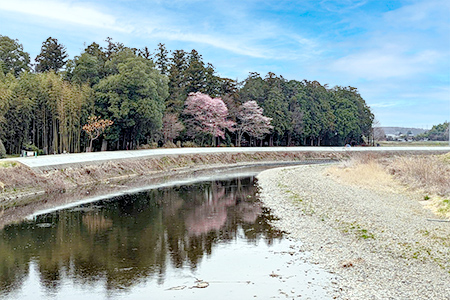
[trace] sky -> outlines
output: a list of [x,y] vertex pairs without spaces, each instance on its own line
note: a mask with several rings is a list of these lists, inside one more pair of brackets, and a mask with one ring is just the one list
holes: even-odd
[[182,49],[186,51],[197,50],[203,57],[203,61],[213,63],[219,76],[241,81],[246,79],[250,72],[256,72],[264,76],[270,71],[289,80],[315,80],[330,87],[338,85],[356,87],[374,113],[379,125],[422,128],[429,129],[434,125],[450,120],[450,0],[400,0],[396,1],[370,0],[301,0],[297,1],[273,0],[216,0],[88,0],[84,1],[64,0],[0,0],[0,34],[18,40],[33,60],[39,53],[43,42],[49,37],[55,38],[66,47],[70,58],[81,54],[85,47],[93,42],[106,46],[105,38],[110,37],[128,47],[156,49],[159,42],[163,43],[168,50]]

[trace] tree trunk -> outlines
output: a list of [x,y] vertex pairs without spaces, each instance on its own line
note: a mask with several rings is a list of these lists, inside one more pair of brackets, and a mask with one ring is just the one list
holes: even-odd
[[108,143],[107,140],[103,139],[102,142],[101,151],[107,151],[107,147]]
[[43,133],[43,144],[44,154],[47,155],[49,151],[48,150],[48,136],[46,117],[46,112],[44,108],[43,119],[43,123],[42,127]]
[[235,146],[240,147],[241,145],[242,133],[240,132],[238,132],[236,136],[237,136],[237,142],[236,144],[238,144]]

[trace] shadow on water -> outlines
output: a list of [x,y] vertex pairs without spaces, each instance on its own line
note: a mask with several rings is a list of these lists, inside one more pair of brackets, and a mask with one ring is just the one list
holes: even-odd
[[271,217],[269,212],[257,199],[257,190],[253,177],[219,181],[212,181],[190,185],[155,189],[131,195],[125,195],[47,214],[37,216],[32,220],[6,226],[0,233],[0,298],[12,296],[22,288],[22,284],[31,272],[36,272],[41,286],[48,294],[57,294],[60,287],[67,279],[77,285],[94,286],[100,281],[108,291],[130,289],[149,279],[153,279],[158,284],[163,284],[166,279],[166,270],[170,268],[195,270],[200,262],[206,257],[212,257],[216,245],[230,243],[240,236],[249,244],[257,244],[262,240],[269,245],[282,238],[282,234],[272,229],[269,224]]

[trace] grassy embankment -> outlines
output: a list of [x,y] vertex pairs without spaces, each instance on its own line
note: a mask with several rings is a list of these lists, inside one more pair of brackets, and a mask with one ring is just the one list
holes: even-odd
[[407,192],[420,193],[425,205],[438,215],[446,218],[450,218],[450,153],[442,155],[426,155],[408,156],[376,157],[367,154],[355,155],[351,159],[343,161],[339,166],[334,166],[329,169],[330,173],[338,180],[344,183],[358,185],[377,190],[387,190]]
[[239,164],[246,164],[282,161],[329,160],[340,160],[347,154],[339,153],[278,153],[268,152],[266,153],[209,154],[183,155],[149,158],[118,160],[93,164],[65,166],[52,169],[38,170],[31,169],[19,163],[8,161],[0,162],[0,210],[27,204],[37,194],[69,194],[75,191],[90,187],[103,188],[105,193],[108,192],[108,186],[129,184],[145,185],[147,179],[176,176],[183,174],[191,174],[200,170],[215,170]]

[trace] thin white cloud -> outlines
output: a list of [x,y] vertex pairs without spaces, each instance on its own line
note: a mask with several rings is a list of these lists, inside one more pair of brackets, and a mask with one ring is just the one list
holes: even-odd
[[[260,8],[261,4],[238,1],[193,1],[189,1],[173,1],[158,8],[158,22],[145,26],[141,18],[137,18],[133,25],[142,37],[148,39],[159,38],[165,40],[197,43],[207,45],[239,55],[243,55],[248,57],[278,60],[291,60],[302,59],[306,53],[312,53],[316,43],[289,28],[279,21],[263,18],[258,18],[259,14],[255,12],[255,5]],[[191,13],[186,13],[186,2],[190,5]],[[204,9],[208,10],[208,14],[200,14]],[[149,19],[155,18],[153,14],[148,16]],[[208,2],[203,4],[196,2]],[[197,5],[200,9],[195,9]]]
[[380,79],[386,79],[396,77],[411,77],[429,70],[431,66],[438,62],[441,57],[440,52],[429,50],[425,50],[415,54],[397,53],[384,49],[368,50],[352,54],[338,59],[331,64],[331,69],[337,72],[343,72],[352,77],[360,78],[369,80]]
[[369,106],[372,108],[382,108],[398,106],[400,104],[397,102],[382,102],[378,103],[373,103]]
[[158,36],[163,38],[172,40],[190,42],[206,44],[214,47],[222,49],[227,50],[234,53],[251,57],[260,58],[270,58],[270,54],[263,50],[256,47],[252,47],[243,43],[236,38],[231,38],[221,37],[217,35],[213,36],[208,34],[193,33],[187,32],[169,32],[165,31],[153,35],[153,37]]
[[[347,38],[344,42],[339,44],[331,42],[329,48],[336,49],[329,58],[329,70],[347,75],[347,78],[366,80],[379,80],[397,78],[406,78],[421,77],[438,72],[446,65],[448,66],[450,41],[448,38],[450,30],[450,2],[446,0],[427,0],[413,3],[385,13],[379,17],[372,18],[365,23],[356,18],[359,27],[367,33]],[[347,0],[337,0],[338,3],[345,3]],[[352,26],[357,26],[353,21],[349,21]],[[340,49],[343,53],[338,57]]]
[[102,12],[91,5],[84,3],[77,3],[69,1],[41,0],[17,0],[13,1],[7,0],[0,0],[0,10],[29,15],[45,19],[56,20],[65,23],[69,23],[98,28],[110,29],[122,32],[127,32],[131,30],[129,27],[118,24],[116,17]]
[[327,10],[331,12],[340,13],[349,11],[357,8],[362,6],[367,3],[367,1],[349,0],[323,0],[320,2],[320,6]]
[[[286,55],[291,58],[295,57],[295,52],[289,50],[282,44],[275,44],[281,40],[286,44],[286,41],[298,43],[297,49],[303,49],[308,51],[295,51],[299,53],[312,53],[313,42],[297,34],[289,34],[276,24],[269,21],[262,20],[258,21],[251,20],[244,10],[238,10],[239,6],[232,7],[231,11],[240,11],[232,16],[227,15],[229,20],[225,27],[216,28],[212,26],[205,26],[209,21],[206,17],[201,26],[189,15],[181,14],[178,9],[172,10],[163,8],[144,17],[137,12],[113,11],[106,13],[104,7],[87,2],[82,2],[67,0],[60,1],[54,0],[0,0],[0,11],[4,11],[33,16],[45,20],[55,20],[61,23],[80,25],[84,27],[104,29],[133,34],[144,39],[152,39],[159,38],[163,41],[168,40],[184,42],[200,43],[241,55],[254,58],[273,59],[285,59]],[[215,8],[225,15],[226,9],[221,9],[221,3]],[[177,7],[177,3],[170,3],[171,7]],[[267,43],[268,39],[275,42]],[[180,2],[185,5],[185,1]]]
[[[387,12],[384,17],[384,21],[394,26],[413,28],[419,28],[424,29],[434,27],[442,27],[447,30],[450,29],[449,17],[450,13],[450,2],[447,0],[426,0],[428,1],[423,1],[404,6],[394,11]],[[446,19],[446,23],[442,21]]]

